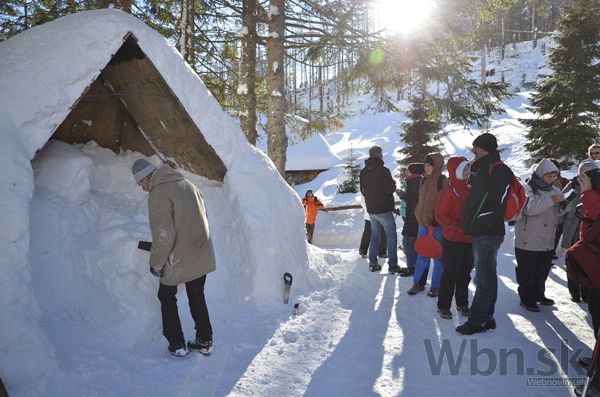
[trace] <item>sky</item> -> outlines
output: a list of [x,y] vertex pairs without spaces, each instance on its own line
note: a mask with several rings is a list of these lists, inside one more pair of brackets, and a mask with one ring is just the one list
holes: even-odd
[[[516,291],[514,252],[510,227],[498,256],[499,296],[496,311],[497,329],[468,338],[455,333],[454,328],[465,320],[455,312],[452,321],[438,317],[434,300],[423,293],[412,297],[406,294],[413,280],[388,275],[385,262],[381,273],[369,273],[366,260],[357,255],[364,218],[361,210],[319,212],[313,246],[303,241],[299,197],[312,188],[328,207],[359,201],[356,194],[335,195],[335,187],[344,177],[341,163],[306,184],[294,186],[297,194],[287,188],[265,156],[241,144],[239,130],[220,131],[221,139],[207,131],[207,140],[219,150],[229,142],[247,167],[237,166],[236,158],[223,155],[229,171],[223,186],[186,172],[204,195],[217,258],[217,270],[207,276],[206,295],[214,333],[214,352],[209,358],[194,353],[181,360],[168,355],[161,329],[159,303],[156,297],[158,280],[148,272],[148,253],[137,249],[138,240],[149,240],[146,195],[132,180],[130,166],[142,154],[129,152],[116,154],[93,143],[72,145],[52,140],[39,149],[28,168],[27,152],[32,147],[23,144],[21,121],[31,117],[32,141],[47,141],[47,114],[22,110],[23,114],[0,114],[0,125],[15,133],[3,135],[2,157],[15,160],[5,163],[3,177],[13,181],[31,181],[31,191],[17,194],[18,182],[2,185],[2,208],[17,212],[2,229],[0,247],[16,264],[0,276],[3,318],[0,375],[11,396],[199,396],[319,396],[336,394],[354,396],[472,395],[476,393],[554,396],[572,395],[570,383],[580,382],[584,375],[572,361],[580,355],[589,355],[594,341],[585,305],[570,302],[561,250],[547,282],[547,295],[557,303],[535,314],[521,309]],[[489,56],[518,94],[505,103],[507,112],[494,118],[491,129],[498,137],[506,161],[518,175],[529,175],[532,167],[523,148],[523,129],[516,119],[526,114],[527,95],[521,82],[534,81],[545,68],[545,58],[539,48],[533,51],[529,42],[512,49],[504,62]],[[372,144],[382,145],[386,164],[395,169],[396,150],[403,145],[397,132],[404,115],[368,111],[373,100],[367,95],[354,98],[342,128],[323,135],[332,154],[342,159],[351,147],[364,154]],[[449,125],[443,143],[445,156],[470,155],[466,148],[476,134]],[[180,317],[188,340],[194,333],[183,286],[179,288]],[[139,30],[140,45],[152,54],[166,57],[157,41]],[[186,70],[174,66],[163,70],[169,81],[190,81]],[[70,105],[51,90],[33,108],[54,102],[59,110]],[[283,272],[294,274],[289,305],[283,303]],[[197,106],[194,89],[175,88],[175,93],[190,106]],[[122,21],[120,14],[87,14],[89,18]],[[71,68],[90,70],[95,63],[83,57]],[[92,44],[107,39],[103,32],[87,31]],[[216,124],[222,116],[216,113],[203,122],[208,126]],[[302,253],[276,261],[285,251]],[[0,86],[10,86],[5,74],[0,74]],[[79,26],[73,18],[63,28]],[[35,56],[22,47],[22,57]],[[401,266],[406,262],[402,252],[398,253]],[[50,36],[43,45],[54,48]],[[298,303],[299,313],[294,316],[293,305]],[[29,224],[19,223],[23,213]]]

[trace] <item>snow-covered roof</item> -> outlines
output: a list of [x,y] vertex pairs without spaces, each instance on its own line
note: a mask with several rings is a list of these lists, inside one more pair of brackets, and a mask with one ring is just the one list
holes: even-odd
[[319,133],[312,136],[306,140],[294,145],[289,146],[287,152],[286,171],[313,170],[327,170],[342,162],[340,158],[332,152],[331,147],[325,139],[322,134]]
[[[304,214],[297,195],[283,180],[269,159],[260,151],[248,144],[236,121],[223,111],[199,78],[167,40],[135,17],[117,10],[105,9],[74,14],[28,30],[0,44],[0,170],[0,268],[11,270],[0,272],[0,318],[4,319],[0,332],[0,372],[14,383],[28,381],[20,378],[24,373],[30,379],[39,378],[52,369],[52,347],[39,327],[40,317],[32,282],[32,268],[29,257],[30,231],[30,203],[34,188],[34,178],[31,161],[69,114],[80,97],[111,60],[129,34],[133,34],[139,47],[152,63],[206,140],[223,162],[227,170],[222,185],[200,178],[195,178],[203,189],[213,192],[207,197],[208,219],[216,242],[217,268],[228,274],[239,274],[245,277],[220,277],[224,294],[235,301],[275,302],[280,297],[281,277],[284,271],[293,272],[301,286],[316,275],[307,269],[308,260],[304,235]],[[218,213],[223,205],[227,208],[228,218],[235,219],[235,228]],[[29,366],[26,372],[20,364]],[[92,172],[100,172],[91,166]]]

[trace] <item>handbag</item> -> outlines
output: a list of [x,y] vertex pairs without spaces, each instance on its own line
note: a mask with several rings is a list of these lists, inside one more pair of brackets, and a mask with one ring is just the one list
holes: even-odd
[[438,259],[441,257],[442,251],[442,247],[440,242],[433,235],[435,227],[431,226],[427,226],[427,232],[425,235],[418,237],[414,244],[414,248],[417,253],[421,256],[429,258]]

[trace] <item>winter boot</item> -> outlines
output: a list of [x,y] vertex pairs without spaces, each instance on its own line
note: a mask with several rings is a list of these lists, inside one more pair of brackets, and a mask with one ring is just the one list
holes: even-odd
[[187,346],[189,350],[192,350],[200,352],[201,354],[205,356],[209,356],[212,352],[212,347],[213,343],[211,338],[205,341],[202,341],[197,338],[193,341],[188,341]]
[[424,286],[423,286],[416,284],[406,292],[410,295],[415,295],[425,289]]
[[381,265],[373,263],[369,264],[369,271],[374,272],[380,271],[381,269]]
[[535,302],[527,302],[521,301],[520,304],[522,307],[529,311],[536,312],[540,312],[540,308],[538,306]]
[[486,323],[482,325],[475,324],[468,321],[463,324],[457,327],[456,326],[456,331],[461,334],[466,335],[472,335],[472,334],[484,332],[489,329],[486,325],[488,323]]
[[428,291],[427,296],[432,297],[438,297],[439,292],[439,288],[431,288],[429,292]]
[[185,345],[179,345],[175,346],[169,345],[168,350],[170,354],[176,357],[180,357],[182,358],[186,356],[189,352]]
[[555,301],[552,299],[545,297],[543,297],[538,299],[538,303],[545,306],[551,306],[555,304]]
[[468,306],[458,306],[457,309],[457,311],[460,315],[468,317],[470,313],[470,310]]
[[397,265],[396,266],[390,265],[389,264],[388,269],[389,274],[398,274],[400,273],[402,269]]
[[438,312],[443,319],[452,319],[453,317],[453,315],[451,311],[447,309],[438,309]]

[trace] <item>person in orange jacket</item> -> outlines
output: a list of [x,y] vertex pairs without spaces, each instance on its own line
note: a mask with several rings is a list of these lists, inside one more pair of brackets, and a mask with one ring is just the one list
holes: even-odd
[[306,234],[308,243],[312,244],[312,242],[314,231],[317,214],[318,210],[324,207],[321,201],[318,200],[314,195],[312,190],[307,190],[306,194],[302,200],[302,203],[304,207],[306,216],[305,222],[306,228]]

